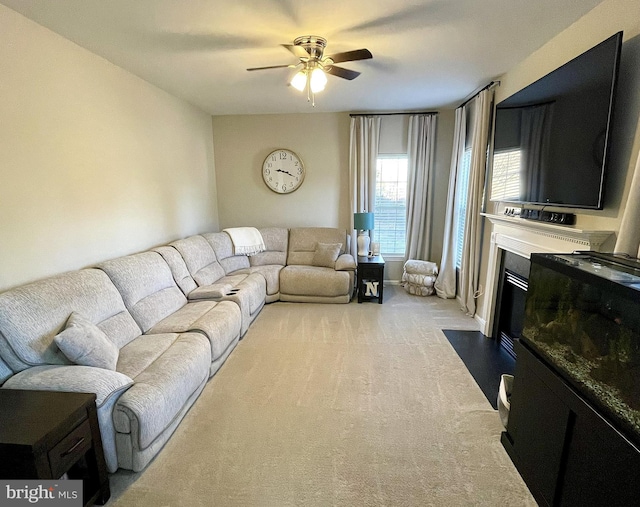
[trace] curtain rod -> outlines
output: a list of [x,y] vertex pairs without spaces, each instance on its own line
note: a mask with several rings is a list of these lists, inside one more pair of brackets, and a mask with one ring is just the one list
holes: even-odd
[[383,113],[356,113],[350,114],[350,117],[371,116],[381,116],[404,115],[438,115],[438,112],[430,111],[416,111],[412,112],[405,112]]
[[458,107],[458,108],[462,107],[468,103],[472,100],[483,91],[486,90],[490,89],[493,87],[498,86],[500,85],[500,81],[496,80],[497,81],[492,81],[487,85],[475,92],[468,98],[461,103]]

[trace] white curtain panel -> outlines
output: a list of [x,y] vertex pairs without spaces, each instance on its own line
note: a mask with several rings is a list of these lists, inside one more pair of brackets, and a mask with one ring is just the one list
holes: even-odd
[[409,119],[408,138],[408,172],[406,241],[407,239],[406,259],[429,260],[431,245],[432,197],[432,173],[436,127],[436,115],[411,115]]
[[614,250],[617,253],[623,253],[633,257],[640,258],[640,152],[639,154],[632,180],[630,191],[624,211],[620,229]]
[[455,118],[454,135],[446,210],[442,257],[440,271],[435,284],[436,293],[440,298],[447,299],[455,298],[456,294],[456,233],[455,198],[457,182],[458,170],[461,163],[465,147],[466,127],[466,119],[465,106],[456,109]]
[[354,230],[353,213],[366,212],[374,212],[376,173],[376,169],[381,121],[380,116],[355,116],[351,118],[350,131],[350,154],[349,158],[350,186],[350,204],[351,208],[350,227],[352,236],[351,241],[351,253],[357,260],[357,234]]
[[494,91],[490,90],[482,90],[472,102],[473,109],[471,127],[471,158],[464,234],[460,272],[460,298],[465,312],[471,316],[475,315],[476,309],[476,300],[482,292],[479,283],[481,251],[482,247],[482,218],[480,214],[482,210],[487,157],[487,152]]

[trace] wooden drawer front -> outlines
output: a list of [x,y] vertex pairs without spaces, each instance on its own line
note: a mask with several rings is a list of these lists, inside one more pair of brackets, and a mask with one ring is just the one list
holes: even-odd
[[58,443],[49,453],[49,460],[53,479],[61,476],[91,448],[92,442],[90,425],[87,419],[76,428]]
[[358,266],[358,269],[362,270],[362,273],[370,276],[371,275],[378,275],[383,268],[383,266],[373,265],[362,265],[362,264]]
[[371,277],[375,278],[379,278],[383,270],[383,266],[362,266],[362,267],[357,268],[361,270],[361,278],[363,279]]

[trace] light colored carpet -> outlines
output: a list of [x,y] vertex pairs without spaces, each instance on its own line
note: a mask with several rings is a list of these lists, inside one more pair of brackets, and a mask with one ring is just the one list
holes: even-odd
[[158,457],[140,474],[120,471],[111,477],[112,506],[399,506],[536,505],[500,443],[500,420],[443,334],[441,328],[475,329],[475,322],[460,312],[455,302],[407,295],[400,287],[385,287],[385,303],[334,305],[283,303],[268,304],[221,370],[214,376]]

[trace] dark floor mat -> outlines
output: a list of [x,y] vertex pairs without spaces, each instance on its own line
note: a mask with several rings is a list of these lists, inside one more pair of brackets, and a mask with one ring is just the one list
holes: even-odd
[[478,331],[443,330],[445,335],[493,407],[497,410],[497,399],[501,374],[513,374],[515,367],[515,359],[494,340],[486,337]]

